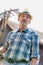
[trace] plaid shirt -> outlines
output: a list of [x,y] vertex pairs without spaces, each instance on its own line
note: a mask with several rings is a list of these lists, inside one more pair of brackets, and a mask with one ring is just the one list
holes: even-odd
[[[8,33],[6,40],[6,43],[4,44],[7,48],[7,51],[5,53],[5,58],[9,59],[10,58],[16,61],[24,60],[29,61],[31,61],[29,60],[33,58],[32,57],[38,58],[39,52],[39,47],[38,40],[38,36],[35,32],[28,29],[25,29],[25,30],[21,32],[20,30],[15,31],[17,32],[12,31]],[[8,44],[9,42],[9,46]]]

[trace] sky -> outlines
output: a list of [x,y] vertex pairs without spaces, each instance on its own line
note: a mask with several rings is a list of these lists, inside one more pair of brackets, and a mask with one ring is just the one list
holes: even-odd
[[[24,9],[28,9],[32,16],[33,16],[33,21],[32,19],[31,24],[28,25],[28,27],[36,30],[40,32],[43,32],[43,1],[42,3],[43,0],[0,0],[0,13],[1,13],[6,10],[13,9],[19,9],[23,10]],[[15,16],[10,19],[10,20],[16,22],[17,20],[17,16],[16,18]]]

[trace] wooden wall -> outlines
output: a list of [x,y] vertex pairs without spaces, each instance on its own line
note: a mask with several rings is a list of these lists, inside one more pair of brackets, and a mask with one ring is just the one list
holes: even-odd
[[43,65],[43,45],[39,45],[39,49],[40,55],[39,65]]
[[[0,40],[2,40],[1,44],[4,44],[6,37],[9,31],[10,32],[12,29],[7,25],[5,30],[4,31],[2,35],[2,39]],[[0,24],[0,30],[1,28],[1,22]]]

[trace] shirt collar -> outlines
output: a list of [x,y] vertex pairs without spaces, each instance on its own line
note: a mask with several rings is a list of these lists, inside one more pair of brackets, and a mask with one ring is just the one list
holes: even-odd
[[24,33],[28,32],[28,28],[24,29],[23,31],[19,31],[21,30],[19,29],[15,32],[24,32]]

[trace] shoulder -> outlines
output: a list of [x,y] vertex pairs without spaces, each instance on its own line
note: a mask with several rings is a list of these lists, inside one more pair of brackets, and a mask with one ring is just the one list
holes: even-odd
[[10,35],[14,33],[15,32],[11,31],[6,35]]
[[12,38],[14,36],[15,38],[16,34],[16,31],[11,31],[7,34],[6,39],[7,40],[8,40]]
[[7,38],[10,37],[10,36],[15,34],[15,32],[14,31],[10,31],[7,35]]
[[16,33],[16,31],[11,31],[6,35],[11,35]]
[[38,36],[38,34],[35,30],[31,29],[28,29],[28,33],[32,34],[30,35],[34,35]]

